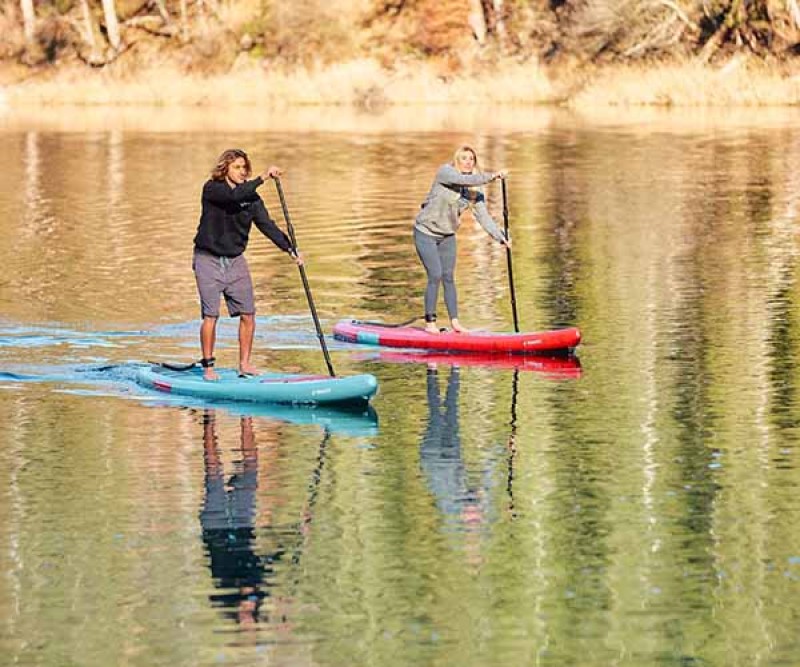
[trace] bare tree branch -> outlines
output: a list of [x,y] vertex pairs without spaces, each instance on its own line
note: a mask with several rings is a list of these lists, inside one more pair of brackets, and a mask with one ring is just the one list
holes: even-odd
[[33,44],[35,32],[35,13],[33,0],[20,0],[21,9],[23,18],[23,26],[25,39],[26,43],[29,47]]
[[121,47],[121,39],[118,19],[115,4],[115,0],[102,0],[103,7],[109,43],[114,51],[119,51]]
[[186,0],[180,0],[180,14],[181,34],[181,38],[183,42],[188,42],[188,31],[187,4]]
[[95,55],[97,50],[97,42],[95,38],[95,32],[90,10],[88,4],[88,0],[81,0],[80,4],[82,19],[82,27],[81,31],[85,41],[89,47],[92,55]]
[[494,24],[494,29],[501,46],[504,46],[506,41],[506,29],[504,11],[505,11],[504,0],[493,0]]
[[800,28],[800,7],[798,7],[797,0],[786,0],[787,11],[790,15],[795,26],[795,27]]
[[[676,4],[671,0],[659,0],[659,4],[660,4],[672,10],[681,21],[687,26],[694,30],[698,29],[697,24],[690,20],[686,13]],[[793,2],[795,0],[788,0]]]
[[486,18],[481,0],[470,0],[470,9],[468,21],[478,43],[482,45],[485,43],[488,32]]

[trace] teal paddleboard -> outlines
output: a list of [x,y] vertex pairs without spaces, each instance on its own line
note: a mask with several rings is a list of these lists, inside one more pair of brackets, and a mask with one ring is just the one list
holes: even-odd
[[166,393],[188,396],[214,401],[242,401],[264,403],[319,405],[336,405],[366,403],[377,392],[378,382],[373,375],[365,374],[337,377],[303,374],[264,373],[258,376],[242,378],[233,369],[215,369],[220,379],[215,381],[204,380],[202,368],[196,367],[185,370],[175,370],[156,365],[139,368],[136,374],[137,381],[145,387]]

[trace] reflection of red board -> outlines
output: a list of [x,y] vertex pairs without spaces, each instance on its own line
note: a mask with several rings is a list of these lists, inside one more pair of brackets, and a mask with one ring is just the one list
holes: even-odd
[[343,320],[335,325],[333,330],[335,338],[349,342],[394,347],[437,350],[451,352],[475,352],[517,354],[563,354],[571,352],[580,342],[581,334],[577,328],[570,328],[540,332],[518,333],[502,333],[475,331],[467,333],[443,332],[436,334],[426,333],[422,327],[391,327],[362,323],[356,320]]
[[578,358],[570,356],[559,357],[483,354],[479,353],[461,354],[430,352],[379,352],[377,359],[382,362],[399,363],[417,363],[438,364],[454,366],[472,366],[499,369],[514,369],[537,372],[560,378],[571,378],[578,379],[581,375],[581,367]]

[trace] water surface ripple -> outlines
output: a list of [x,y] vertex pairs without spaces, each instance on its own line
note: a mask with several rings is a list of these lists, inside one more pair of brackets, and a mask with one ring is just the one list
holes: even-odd
[[[795,123],[704,124],[592,125],[558,114],[548,123],[489,132],[197,132],[5,130],[0,135],[7,173],[0,186],[0,636],[0,654],[9,665],[328,665],[759,666],[800,664],[796,621],[800,615],[799,328],[797,205],[800,186],[800,136]],[[411,240],[411,221],[436,169],[461,142],[473,143],[486,168],[507,167],[516,292],[523,329],[580,326],[584,335],[579,362],[481,363],[474,359],[422,357],[328,340],[337,373],[374,372],[381,384],[372,409],[354,412],[206,403],[146,392],[131,381],[134,369],[150,360],[197,358],[198,309],[190,263],[202,181],[220,150],[233,145],[249,149],[258,169],[277,163],[323,326],[348,316],[397,322],[419,314],[424,282]],[[248,251],[259,307],[255,357],[263,368],[324,373],[323,363],[297,270],[256,233]],[[476,328],[509,330],[511,321],[505,253],[469,219],[459,234],[457,277],[464,322]],[[236,322],[222,319],[216,355],[225,366],[236,362]],[[261,190],[272,215],[283,225],[275,188],[267,183]],[[489,207],[500,219],[500,190],[489,187]]]

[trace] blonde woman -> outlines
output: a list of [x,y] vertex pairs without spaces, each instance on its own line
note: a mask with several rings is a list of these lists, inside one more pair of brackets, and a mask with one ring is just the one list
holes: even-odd
[[471,209],[476,220],[493,239],[510,248],[510,242],[489,214],[484,195],[478,188],[497,179],[507,177],[507,171],[479,172],[477,154],[473,148],[464,144],[456,150],[452,162],[441,166],[415,220],[414,239],[416,249],[427,275],[427,283],[424,300],[426,331],[432,334],[438,334],[436,308],[440,283],[444,288],[444,299],[453,332],[468,332],[459,320],[454,273],[456,259],[456,232],[460,224],[460,216],[467,208]]

